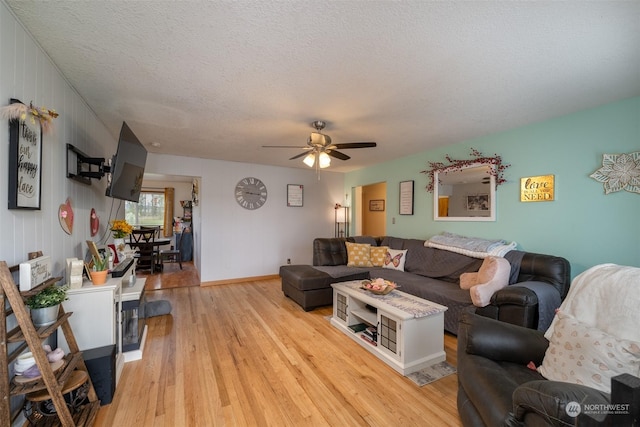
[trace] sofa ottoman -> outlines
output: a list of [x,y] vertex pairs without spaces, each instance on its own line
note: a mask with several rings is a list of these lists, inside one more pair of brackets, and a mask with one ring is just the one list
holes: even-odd
[[354,273],[352,269],[347,276],[337,277],[336,273],[332,275],[309,265],[286,265],[280,267],[279,273],[282,281],[282,290],[284,295],[292,299],[306,311],[309,311],[322,306],[329,306],[333,304],[333,290],[330,284],[338,282],[368,278],[368,271],[361,271]]

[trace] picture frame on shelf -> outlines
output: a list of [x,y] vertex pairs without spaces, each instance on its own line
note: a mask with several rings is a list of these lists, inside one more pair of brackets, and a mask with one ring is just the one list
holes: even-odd
[[287,207],[303,207],[303,200],[304,186],[299,184],[287,184]]
[[[8,192],[9,198],[8,209],[22,209],[41,210],[42,146],[42,128],[40,122],[20,119],[10,119],[9,124],[9,187]],[[21,103],[18,99],[11,99],[10,104]]]

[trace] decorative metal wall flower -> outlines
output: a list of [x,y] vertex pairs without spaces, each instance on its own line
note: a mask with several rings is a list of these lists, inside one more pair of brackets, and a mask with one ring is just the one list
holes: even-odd
[[604,185],[605,194],[624,190],[630,192],[640,193],[640,151],[624,154],[604,154],[602,163],[604,165],[589,176]]

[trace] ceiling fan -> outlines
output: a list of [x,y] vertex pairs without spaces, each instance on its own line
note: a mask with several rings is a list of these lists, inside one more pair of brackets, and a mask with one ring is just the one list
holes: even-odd
[[320,132],[326,127],[326,122],[320,120],[316,120],[310,124],[317,131],[311,133],[305,146],[266,145],[262,147],[267,148],[299,148],[305,151],[292,157],[288,160],[293,160],[305,156],[303,161],[308,167],[324,168],[329,167],[331,162],[331,157],[343,160],[347,160],[351,157],[338,151],[336,149],[350,149],[375,147],[378,145],[374,142],[360,142],[332,144],[331,138],[327,135]]

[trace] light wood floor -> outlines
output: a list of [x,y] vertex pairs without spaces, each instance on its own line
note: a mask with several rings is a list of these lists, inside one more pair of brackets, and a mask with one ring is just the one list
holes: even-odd
[[[279,279],[211,287],[185,286],[147,291],[149,299],[168,299],[173,307],[172,314],[148,319],[149,330],[143,360],[126,363],[112,403],[100,409],[95,426],[406,426],[460,426],[456,406],[457,376],[452,375],[421,388],[396,372],[330,325],[326,317],[331,314],[331,307],[305,312],[281,293]],[[455,365],[456,338],[445,334],[446,360]]]

